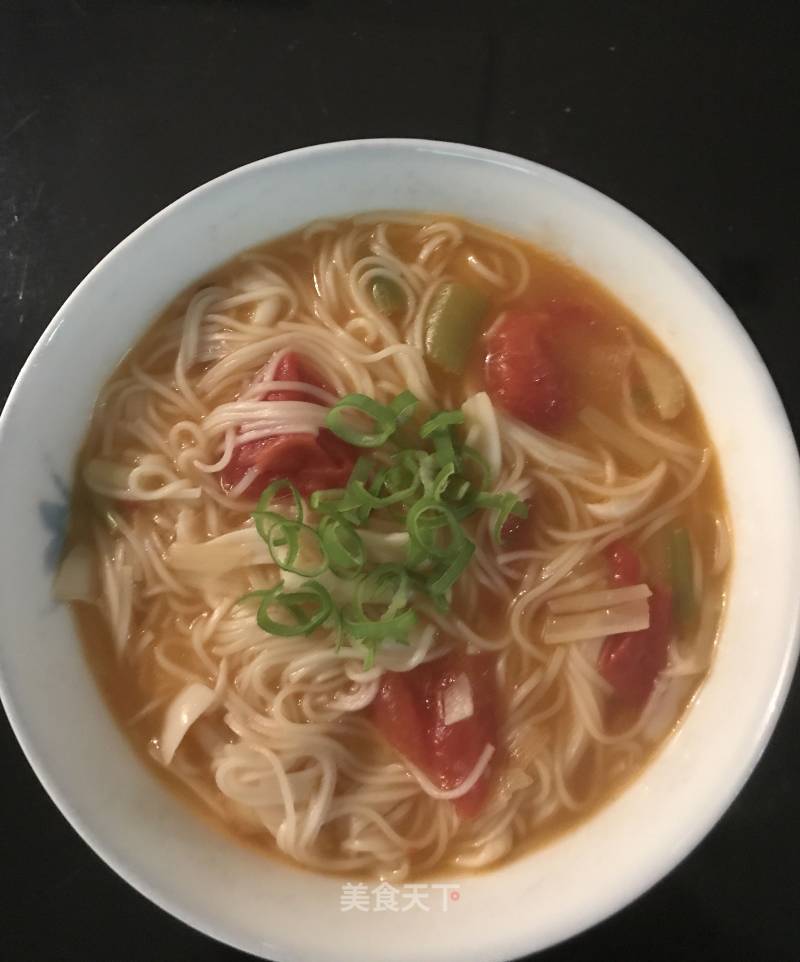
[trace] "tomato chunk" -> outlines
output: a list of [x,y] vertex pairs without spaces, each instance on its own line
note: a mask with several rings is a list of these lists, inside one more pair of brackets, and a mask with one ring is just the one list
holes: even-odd
[[514,308],[503,313],[486,334],[487,353],[484,364],[484,374],[487,392],[496,404],[521,420],[540,430],[551,431],[560,425],[570,410],[562,372],[548,342],[551,319],[546,312]]
[[[301,382],[316,387],[330,390],[310,363],[300,355],[293,352],[288,352],[279,360],[273,375],[273,381],[280,381]],[[317,400],[312,394],[290,389],[285,390],[275,389],[264,394],[263,400],[270,401],[305,401],[313,403]]]
[[429,767],[429,756],[423,688],[420,676],[414,674],[420,670],[415,669],[408,673],[386,672],[381,677],[379,690],[370,708],[374,724],[395,749],[417,767],[427,771]]
[[[370,711],[375,725],[394,748],[420,769],[443,790],[455,789],[469,776],[489,743],[496,746],[498,725],[494,676],[495,660],[491,655],[470,655],[453,653],[419,666],[409,672],[385,672]],[[491,763],[466,795],[452,801],[461,817],[470,818],[478,814],[488,799],[493,783]],[[450,724],[444,724],[448,690],[456,683],[463,685],[462,676],[466,676],[472,700],[472,715]]]
[[638,554],[628,541],[622,539],[618,539],[607,546],[604,553],[610,572],[610,579],[614,587],[627,587],[641,583],[641,564]]
[[[323,427],[316,436],[308,433],[283,434],[244,443],[236,447],[229,463],[221,472],[221,482],[226,491],[235,488],[248,473],[252,471],[252,480],[242,495],[249,499],[255,499],[275,479],[289,478],[304,496],[309,496],[313,491],[345,486],[358,455],[356,449]],[[301,382],[328,390],[319,374],[305,358],[290,351],[279,360],[272,380]],[[311,394],[295,389],[276,389],[265,392],[264,401],[304,401],[313,403],[318,400]]]
[[[672,628],[672,593],[669,587],[662,585],[650,585],[652,593],[649,599],[650,623],[648,629],[609,636],[604,643],[598,659],[598,670],[603,677],[611,683],[620,699],[634,707],[641,707],[650,695],[658,675],[666,665]],[[616,587],[625,587],[641,583],[643,575],[640,557],[632,545],[626,539],[618,539],[607,546],[604,551],[612,585]]]
[[598,661],[598,668],[602,676],[611,683],[620,699],[634,707],[641,708],[652,692],[657,676],[666,667],[672,624],[672,592],[667,586],[657,585],[652,587],[652,594],[649,599],[650,625],[641,631],[609,636],[603,644]]

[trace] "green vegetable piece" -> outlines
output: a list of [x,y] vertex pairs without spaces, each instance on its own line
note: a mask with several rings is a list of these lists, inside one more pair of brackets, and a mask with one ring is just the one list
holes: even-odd
[[432,299],[427,314],[425,336],[425,347],[428,357],[441,368],[449,373],[458,374],[463,372],[478,331],[478,326],[487,309],[487,299],[477,291],[457,282],[449,282],[442,285]]
[[371,291],[373,300],[377,308],[382,314],[391,315],[402,310],[406,307],[406,299],[404,291],[396,282],[384,276],[379,276],[372,281]]
[[674,612],[679,622],[685,623],[692,617],[695,607],[693,565],[693,558],[690,535],[686,527],[676,527],[670,533],[668,544],[668,558],[670,577],[673,590],[673,606]]

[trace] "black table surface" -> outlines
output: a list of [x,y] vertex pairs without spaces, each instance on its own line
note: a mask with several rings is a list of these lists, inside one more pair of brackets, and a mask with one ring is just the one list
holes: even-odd
[[[676,244],[727,298],[763,355],[797,430],[800,396],[790,331],[798,324],[798,167],[796,156],[800,69],[797,4],[753,4],[738,14],[731,4],[687,0],[603,3],[495,0],[481,5],[382,0],[352,3],[303,0],[0,0],[0,392],[4,400],[23,361],[59,305],[101,256],[162,206],[209,178],[257,158],[305,144],[369,136],[417,136],[485,145],[534,159],[590,183],[636,212]],[[596,960],[745,960],[791,962],[800,958],[797,726],[800,721],[800,688],[795,683],[776,732],[755,773],[727,814],[694,853],[645,896],[601,925],[538,957],[549,962]],[[0,722],[2,871],[6,884],[0,946],[2,960],[232,960],[243,956],[183,926],[127,886],[80,841],[39,786],[4,719]]]

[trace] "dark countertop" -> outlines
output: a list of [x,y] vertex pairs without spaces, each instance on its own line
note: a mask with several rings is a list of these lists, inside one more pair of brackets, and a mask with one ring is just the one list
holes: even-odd
[[[366,136],[418,136],[475,143],[532,158],[586,181],[641,215],[681,249],[726,297],[759,347],[798,430],[800,405],[796,358],[785,341],[798,322],[800,195],[797,184],[798,6],[749,5],[745,17],[723,2],[599,3],[499,0],[472,8],[410,0],[328,3],[299,0],[0,0],[0,398],[4,400],[24,359],[58,306],[100,257],[149,216],[189,189],[244,162],[304,144]],[[792,962],[800,958],[798,772],[796,727],[800,722],[800,686],[795,683],[777,730],[756,772],[722,821],[684,863],[636,903],[591,931],[539,956],[542,962],[725,960]],[[2,861],[7,884],[0,944],[2,960],[231,960],[242,956],[184,927],[126,886],[80,841],[38,785],[4,719],[0,722]]]

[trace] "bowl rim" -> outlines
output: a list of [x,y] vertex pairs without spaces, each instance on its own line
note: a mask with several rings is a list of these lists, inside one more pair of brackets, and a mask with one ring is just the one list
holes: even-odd
[[[0,413],[0,451],[5,447],[7,422],[28,374],[41,352],[64,321],[71,306],[98,275],[125,256],[129,245],[163,221],[222,185],[246,177],[255,170],[265,171],[300,159],[329,156],[344,152],[394,149],[449,154],[463,159],[507,167],[536,176],[540,180],[581,196],[598,209],[615,214],[657,246],[661,255],[672,261],[727,324],[727,337],[737,338],[749,355],[753,376],[760,381],[765,400],[771,402],[785,454],[794,462],[794,473],[781,482],[800,506],[800,463],[791,426],[775,386],[759,352],[729,306],[705,277],[671,242],[632,211],[582,181],[538,163],[507,153],[465,144],[427,139],[386,137],[344,140],[301,147],[252,161],[204,182],[161,209],[112,248],[72,291],[46,327],[19,372]],[[735,777],[729,774],[714,806],[709,806],[695,821],[678,846],[656,863],[646,884],[632,894],[619,893],[596,909],[573,914],[573,925],[557,937],[536,946],[537,951],[582,932],[625,907],[659,881],[697,845],[730,806],[756,766],[770,738],[788,694],[800,650],[800,598],[798,594],[786,627],[787,642],[775,677],[770,702],[762,707],[760,726],[753,731],[748,745],[742,748]],[[246,952],[254,951],[250,944],[237,939],[235,931],[224,931],[192,910],[180,897],[161,890],[155,877],[144,877],[111,852],[48,772],[48,765],[25,727],[15,697],[0,670],[0,699],[19,745],[41,784],[77,834],[104,862],[137,891],[165,911],[209,937]],[[518,952],[526,949],[498,938],[499,944]]]

